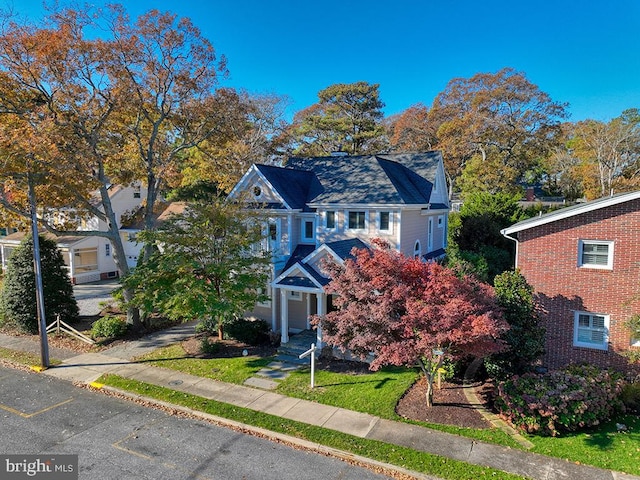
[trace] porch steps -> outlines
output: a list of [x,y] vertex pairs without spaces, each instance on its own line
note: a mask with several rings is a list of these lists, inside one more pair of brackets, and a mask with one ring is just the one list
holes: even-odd
[[[311,344],[316,342],[316,332],[311,330],[305,330],[297,334],[290,336],[288,343],[279,345],[278,354],[289,357],[294,357],[297,359],[299,355],[309,350]],[[307,361],[302,363],[308,363],[308,359]]]

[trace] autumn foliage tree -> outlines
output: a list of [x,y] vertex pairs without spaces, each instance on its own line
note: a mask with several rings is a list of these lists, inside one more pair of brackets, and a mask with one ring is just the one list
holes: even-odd
[[374,240],[372,249],[357,249],[352,252],[354,256],[342,265],[330,263],[325,266],[333,279],[326,288],[327,293],[336,295],[337,310],[313,320],[322,327],[325,342],[364,359],[373,352],[374,358],[369,368],[376,370],[385,365],[408,366],[419,366],[427,381],[427,405],[432,406],[434,377],[445,358],[455,359],[465,355],[483,356],[503,349],[499,337],[508,327],[502,316],[491,287],[470,277],[457,277],[455,272],[437,263],[427,263],[403,255],[393,250],[384,241]]
[[[54,219],[62,208],[75,214],[75,224],[59,225],[41,218],[41,227],[57,234],[107,237],[113,246],[113,256],[121,276],[126,276],[129,269],[119,229],[121,219],[116,218],[109,194],[110,185],[142,181],[147,187],[143,207],[144,227],[151,229],[157,215],[155,204],[161,192],[175,173],[186,153],[204,143],[217,144],[228,139],[230,127],[246,121],[244,111],[238,108],[238,95],[227,90],[216,90],[220,78],[226,74],[226,60],[216,54],[212,45],[189,20],[153,10],[132,22],[121,5],[111,5],[101,10],[86,6],[76,9],[54,7],[42,22],[24,22],[4,14],[0,27],[0,154],[3,158],[0,168],[0,204],[16,215],[28,216],[24,206],[26,176],[36,174],[38,205]],[[103,222],[100,229],[77,231],[80,219],[97,218]],[[129,322],[139,327],[138,317],[129,311]]]
[[479,73],[469,78],[453,78],[434,101],[429,113],[429,120],[437,129],[437,148],[442,150],[451,186],[455,185],[465,172],[463,191],[517,191],[517,182],[523,174],[557,145],[561,120],[566,117],[566,105],[553,101],[549,95],[527,79],[525,75],[510,68],[505,68],[495,73]]
[[412,106],[390,119],[389,132],[389,144],[394,151],[403,152],[422,152],[432,150],[434,147],[436,139],[436,131],[435,126],[429,119],[429,108],[422,104],[417,104]]

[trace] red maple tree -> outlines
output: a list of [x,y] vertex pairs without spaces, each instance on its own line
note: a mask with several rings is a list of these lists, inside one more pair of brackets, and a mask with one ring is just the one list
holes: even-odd
[[332,262],[325,264],[332,279],[325,292],[337,295],[334,301],[337,310],[315,318],[314,323],[322,325],[324,342],[363,359],[373,354],[370,370],[376,370],[385,365],[420,367],[428,382],[427,406],[432,406],[434,377],[445,358],[458,358],[464,355],[482,356],[503,350],[503,344],[499,337],[508,327],[497,304],[492,287],[469,276],[458,277],[454,271],[434,262],[423,262],[419,259],[407,257],[395,251],[384,241],[374,240],[372,249],[353,249],[354,259],[349,259],[342,265]]

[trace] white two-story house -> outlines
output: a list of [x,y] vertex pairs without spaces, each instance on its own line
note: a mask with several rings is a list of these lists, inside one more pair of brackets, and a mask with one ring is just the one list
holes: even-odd
[[[284,167],[254,164],[246,173],[230,193],[231,200],[248,194],[251,208],[260,208],[265,218],[265,248],[272,252],[273,263],[272,280],[268,286],[269,300],[256,306],[253,315],[271,322],[272,330],[281,333],[281,343],[287,343],[291,334],[310,328],[310,315],[327,313],[332,307],[331,297],[323,291],[329,280],[322,271],[322,261],[327,257],[343,263],[354,247],[365,248],[375,238],[382,238],[404,254],[428,260],[443,256],[446,245],[449,204],[442,156],[439,151],[413,154],[388,154],[357,156],[337,156],[309,158],[290,158]],[[318,348],[322,346],[322,333],[320,327],[317,331]]]
[[[117,277],[118,271],[113,256],[113,248],[110,241],[106,237],[92,236],[56,236],[43,233],[56,241],[58,247],[61,252],[73,284],[87,283]],[[131,267],[136,265],[139,253],[142,247],[136,240],[137,228],[126,228],[122,225],[132,213],[138,209],[146,195],[146,188],[137,184],[127,186],[113,184],[109,189],[109,194],[113,209],[119,222],[120,232],[125,250],[127,264]],[[0,238],[0,255],[3,271],[13,250],[17,247],[29,233],[20,231]],[[78,231],[106,231],[107,227],[103,220],[96,217],[78,219]],[[57,214],[66,217],[73,217],[73,211],[62,211]]]

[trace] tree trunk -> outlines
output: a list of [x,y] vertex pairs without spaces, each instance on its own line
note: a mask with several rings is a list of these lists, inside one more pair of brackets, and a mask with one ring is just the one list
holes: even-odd
[[426,379],[427,379],[427,383],[426,400],[427,407],[432,407],[433,405],[433,375],[428,375]]
[[218,329],[218,338],[221,342],[224,338],[224,328],[222,319],[218,319],[217,325]]
[[[107,186],[103,185],[100,189],[104,211],[107,221],[107,226],[109,234],[107,237],[110,241],[113,247],[114,261],[118,270],[121,279],[128,275],[130,270],[126,259],[126,255],[122,238],[120,235],[119,225],[112,207]],[[140,330],[142,326],[138,309],[131,307],[127,307],[127,323],[135,330]],[[124,299],[127,303],[133,298],[133,292],[129,289],[123,289],[123,295]]]

